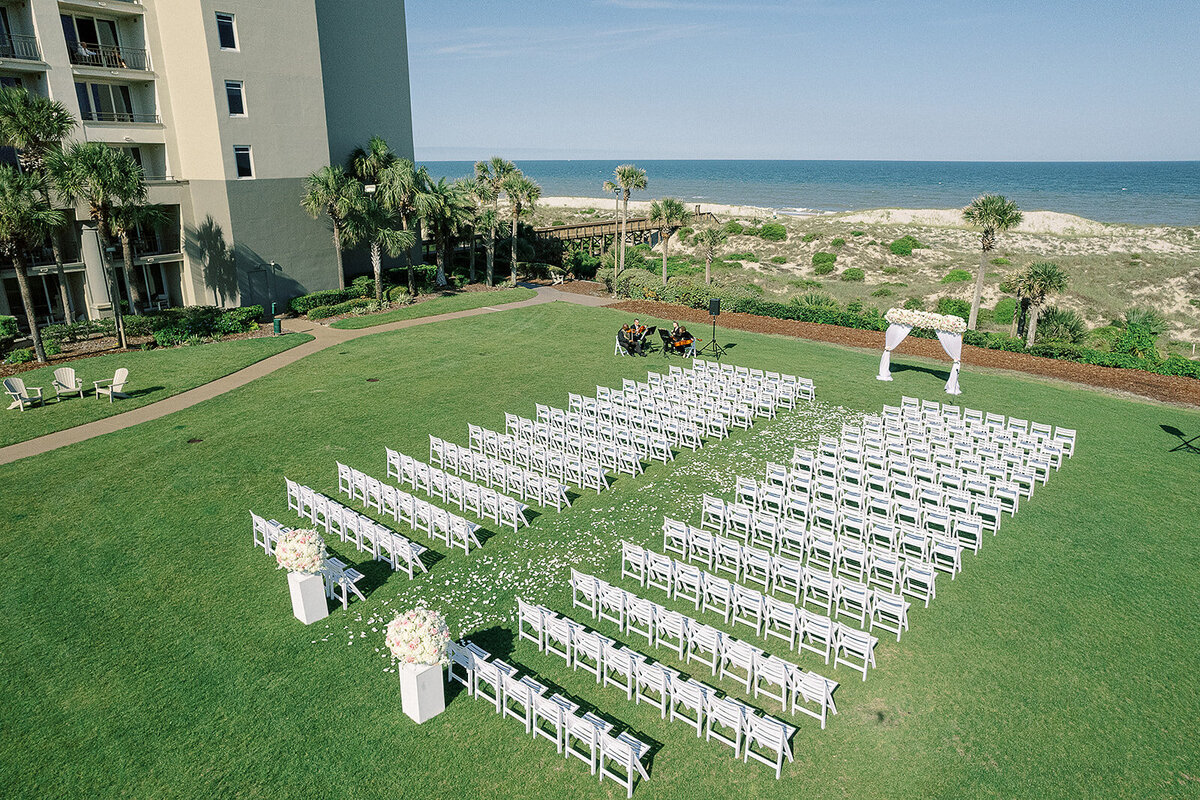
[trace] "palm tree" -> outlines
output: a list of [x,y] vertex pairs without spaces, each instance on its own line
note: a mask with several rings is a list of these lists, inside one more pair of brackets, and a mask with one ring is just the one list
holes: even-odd
[[1016,204],[1001,195],[983,195],[972,201],[962,212],[963,219],[969,224],[981,228],[981,258],[979,271],[976,277],[974,293],[967,327],[975,330],[985,276],[988,255],[995,247],[997,233],[1012,229],[1021,223],[1023,216]]
[[620,190],[622,195],[622,210],[620,216],[620,239],[618,251],[618,257],[614,270],[614,280],[624,268],[628,209],[628,203],[631,192],[635,190],[645,190],[648,184],[645,170],[638,168],[632,164],[618,165],[614,170],[615,184]]
[[670,238],[681,228],[688,224],[692,218],[692,213],[677,199],[668,197],[651,203],[649,221],[659,229],[663,249],[662,256],[662,279],[664,288],[668,283],[667,271],[668,250]]
[[380,177],[384,170],[396,163],[397,157],[383,138],[379,136],[371,136],[366,147],[355,147],[347,160],[347,171],[359,180],[365,185],[375,185],[379,183]]
[[400,229],[399,216],[381,202],[376,192],[357,205],[346,220],[345,234],[347,243],[354,244],[364,242],[368,244],[375,282],[375,299],[377,303],[383,303],[382,262],[382,251],[386,250],[392,257],[397,256],[415,246],[415,236],[409,231]]
[[[615,212],[614,223],[619,225],[620,215],[620,204],[621,188],[612,181],[606,180],[602,186],[602,190],[606,193],[610,193],[614,194],[615,200],[614,208]],[[614,243],[616,238],[614,235]]]
[[128,154],[98,142],[74,142],[62,151],[50,154],[47,160],[48,169],[59,194],[73,203],[79,199],[88,205],[90,217],[96,224],[104,264],[111,284],[112,304],[119,345],[123,350],[127,345],[124,328],[119,287],[115,273],[107,258],[113,204],[137,204],[145,202],[147,191],[142,170]]
[[[430,180],[425,167],[417,168],[411,160],[397,159],[379,173],[377,189],[374,195],[382,206],[396,214],[401,230],[412,231],[413,224],[422,216],[429,201],[427,191]],[[407,266],[407,279],[410,296],[416,297],[417,290],[411,250],[401,254]],[[414,248],[416,245],[416,235],[414,231]]]
[[443,177],[429,186],[430,201],[422,218],[434,238],[437,263],[437,271],[436,282],[439,287],[447,284],[446,272],[453,256],[455,237],[468,226],[472,215],[471,204],[466,183],[458,181],[449,184]]
[[143,306],[140,287],[134,277],[134,257],[132,243],[133,236],[141,227],[154,228],[169,221],[169,217],[163,206],[132,201],[113,208],[110,220],[113,235],[119,238],[122,245],[125,281],[130,290],[132,314],[140,314]]
[[1029,320],[1027,328],[1026,346],[1032,346],[1035,341],[1039,310],[1047,301],[1050,295],[1065,291],[1068,281],[1068,275],[1054,262],[1038,262],[1031,265],[1025,272],[1019,288],[1023,290],[1029,305]]
[[[47,154],[61,150],[63,142],[75,127],[74,117],[65,106],[51,99],[32,94],[21,88],[7,87],[0,90],[0,144],[15,148],[21,169],[39,178],[39,190],[47,204],[51,206],[46,165]],[[60,243],[53,231],[49,236],[57,273],[62,308],[67,321],[71,321],[74,316],[67,283]]]
[[[469,198],[472,204],[472,216],[470,228],[469,275],[471,284],[476,281],[476,237],[479,230],[489,230],[489,226],[484,220],[489,210],[494,197],[490,184],[477,177],[469,183]],[[492,247],[487,234],[485,233],[485,247]],[[492,266],[491,259],[489,259],[489,285],[492,274],[491,270]]]
[[706,261],[706,284],[711,284],[711,264],[716,254],[717,249],[727,240],[727,235],[722,227],[707,227],[696,233],[695,242]]
[[539,185],[518,171],[508,176],[503,183],[502,188],[509,201],[511,217],[511,256],[512,266],[510,278],[510,284],[515,286],[517,279],[517,226],[519,219],[532,213],[541,193],[541,189]]
[[491,204],[491,213],[480,216],[488,218],[484,224],[490,232],[487,240],[487,285],[494,286],[494,265],[495,245],[500,222],[499,201],[504,181],[511,175],[519,171],[513,163],[495,155],[490,160],[477,162],[475,166],[476,179],[486,187],[485,197]]
[[41,190],[43,182],[33,173],[21,173],[9,165],[0,165],[0,252],[10,260],[16,273],[22,302],[34,345],[37,360],[44,363],[47,359],[36,321],[24,254],[34,244],[43,241],[50,231],[64,223],[64,213],[51,207]]
[[305,180],[305,192],[301,200],[302,207],[315,219],[323,213],[330,219],[336,256],[338,281],[338,288],[345,288],[345,277],[343,263],[343,237],[345,220],[362,200],[363,195],[362,184],[355,180],[340,165],[324,166],[307,176]]

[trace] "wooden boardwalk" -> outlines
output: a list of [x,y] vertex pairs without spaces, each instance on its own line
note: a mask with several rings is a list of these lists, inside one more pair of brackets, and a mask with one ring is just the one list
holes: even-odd
[[[553,238],[564,242],[573,241],[588,241],[589,250],[603,250],[612,246],[620,232],[620,221],[606,221],[604,222],[588,222],[538,228],[533,232],[540,238]],[[649,217],[628,218],[626,225],[627,244],[636,244],[655,241],[658,235],[658,227],[650,222]],[[717,217],[708,212],[701,213],[697,212],[692,215],[693,224],[718,223]]]

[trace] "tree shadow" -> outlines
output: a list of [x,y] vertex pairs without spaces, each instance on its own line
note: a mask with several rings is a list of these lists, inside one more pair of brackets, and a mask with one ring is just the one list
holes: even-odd
[[235,297],[238,291],[238,279],[235,253],[233,248],[226,243],[224,230],[209,214],[198,227],[184,226],[184,246],[187,253],[193,261],[202,264],[203,278],[206,287],[212,294],[215,305],[224,305],[227,299]]
[[1168,452],[1182,452],[1200,454],[1200,445],[1196,444],[1200,441],[1200,433],[1189,438],[1185,432],[1173,426],[1163,424],[1159,426],[1162,431],[1174,437],[1179,440],[1179,444],[1169,450]]
[[890,368],[893,373],[897,372],[914,371],[924,373],[935,377],[942,381],[948,381],[950,374],[950,369],[945,369],[935,368],[912,364],[900,363],[893,363]]

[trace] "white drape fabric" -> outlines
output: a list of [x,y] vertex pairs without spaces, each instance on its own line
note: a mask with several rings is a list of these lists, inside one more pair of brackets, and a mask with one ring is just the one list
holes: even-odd
[[913,326],[901,324],[890,324],[885,334],[885,349],[881,358],[879,373],[876,378],[881,381],[891,381],[890,366],[890,354],[911,332]]
[[[958,379],[961,364],[962,334],[956,334],[944,331],[936,331],[938,340],[946,353],[951,357],[953,364],[945,389],[947,394],[957,395],[961,394]],[[913,326],[901,324],[890,324],[885,334],[885,349],[881,357],[879,373],[876,378],[881,381],[891,381],[890,366],[890,354],[911,332]]]
[[944,331],[936,331],[939,341],[945,351],[954,360],[950,375],[945,388],[946,394],[958,395],[962,393],[958,383],[958,379],[961,363],[961,354],[963,343],[962,334],[956,334]]

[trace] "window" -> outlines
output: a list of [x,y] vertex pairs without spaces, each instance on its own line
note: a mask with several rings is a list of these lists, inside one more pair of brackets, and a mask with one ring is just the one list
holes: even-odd
[[253,178],[253,172],[251,150],[251,146],[234,146],[234,152],[237,178]]
[[239,81],[225,81],[225,87],[229,112],[230,116],[246,116],[243,89],[243,82]]
[[130,90],[129,86],[101,83],[77,83],[75,85],[82,119],[87,121],[116,122],[154,121],[153,115],[134,115]]
[[236,31],[234,23],[234,15],[231,13],[217,12],[216,17],[219,42],[221,49],[237,50],[237,40]]

